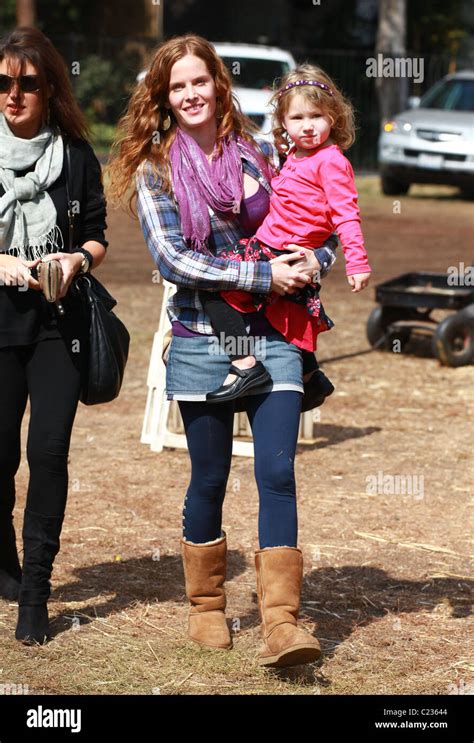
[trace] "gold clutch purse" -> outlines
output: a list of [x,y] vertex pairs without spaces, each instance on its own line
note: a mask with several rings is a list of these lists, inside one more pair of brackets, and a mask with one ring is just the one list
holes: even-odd
[[56,303],[59,313],[63,316],[64,310],[61,303],[58,299],[63,273],[61,263],[57,260],[51,260],[39,263],[37,269],[38,280],[41,289],[47,301],[51,303]]

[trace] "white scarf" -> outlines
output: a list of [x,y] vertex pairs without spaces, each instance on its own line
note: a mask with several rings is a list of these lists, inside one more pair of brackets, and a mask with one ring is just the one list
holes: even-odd
[[[50,127],[44,126],[36,136],[30,139],[23,139],[15,136],[9,127],[3,113],[0,113],[0,181],[6,193],[0,198],[0,252],[8,253],[19,257],[24,260],[33,260],[62,249],[63,245],[61,232],[56,224],[57,214],[53,201],[46,191],[60,176],[63,164],[63,140],[59,134],[55,134]],[[22,171],[34,165],[35,169],[22,177],[16,177],[16,172]]]

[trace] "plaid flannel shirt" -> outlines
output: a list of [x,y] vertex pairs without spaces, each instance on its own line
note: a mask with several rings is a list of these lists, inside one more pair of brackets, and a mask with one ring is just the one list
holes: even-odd
[[[147,246],[162,277],[166,280],[177,285],[177,290],[168,300],[167,311],[170,322],[178,320],[190,329],[198,333],[213,334],[213,329],[199,299],[198,290],[220,291],[240,289],[245,291],[266,294],[270,292],[272,275],[270,262],[240,262],[219,258],[219,252],[237,243],[242,237],[238,215],[229,217],[216,213],[209,207],[211,230],[207,246],[216,256],[205,255],[191,249],[183,237],[178,206],[174,196],[163,191],[150,163],[146,160],[139,168],[136,175],[137,193],[137,213]],[[337,236],[333,234],[322,247],[313,250],[321,266],[321,279],[327,274],[336,259]],[[271,194],[271,186],[265,175],[242,155],[243,171],[256,180]],[[268,155],[275,166],[279,166],[276,147],[260,139],[258,143],[263,152]]]

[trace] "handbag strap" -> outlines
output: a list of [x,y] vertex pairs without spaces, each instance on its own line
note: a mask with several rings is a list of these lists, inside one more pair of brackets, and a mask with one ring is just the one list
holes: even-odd
[[69,140],[67,137],[65,142],[66,164],[66,191],[68,206],[69,239],[69,252],[73,252],[73,238],[74,216],[72,206],[70,186],[69,183],[72,171],[71,165],[71,161]]

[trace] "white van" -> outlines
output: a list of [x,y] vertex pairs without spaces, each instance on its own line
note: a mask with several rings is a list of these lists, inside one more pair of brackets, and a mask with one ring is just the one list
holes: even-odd
[[280,82],[281,78],[296,67],[296,63],[291,53],[276,47],[247,44],[224,43],[212,42],[217,54],[221,57],[231,73],[234,86],[234,91],[239,101],[242,111],[260,127],[259,136],[266,139],[271,139],[271,109],[269,102],[272,95],[274,81]]

